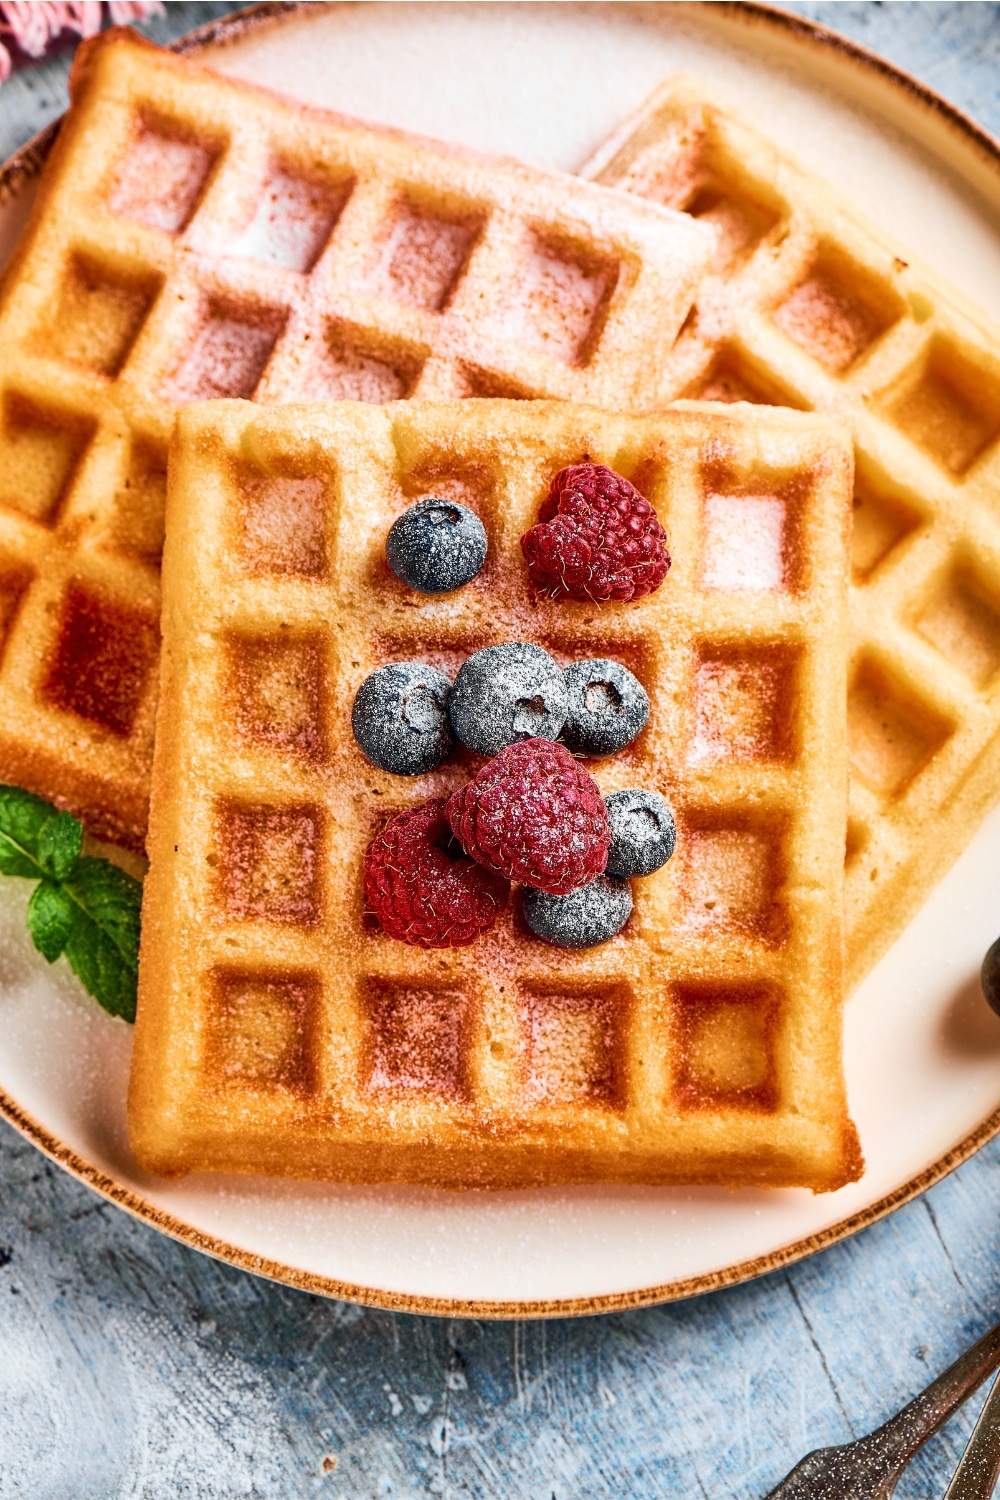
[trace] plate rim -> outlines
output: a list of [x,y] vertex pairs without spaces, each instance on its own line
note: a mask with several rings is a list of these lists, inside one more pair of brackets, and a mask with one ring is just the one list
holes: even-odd
[[[645,1287],[571,1298],[507,1299],[452,1298],[382,1289],[311,1272],[250,1251],[189,1224],[99,1168],[42,1124],[0,1087],[0,1115],[40,1151],[76,1179],[135,1218],[182,1244],[260,1277],[316,1294],[394,1312],[495,1320],[517,1320],[579,1316],[621,1311],[681,1300],[734,1286],[801,1260],[854,1235],[927,1191],[1000,1133],[1000,1108],[996,1109],[940,1157],[880,1199],[817,1232],[724,1268]],[[720,16],[741,25],[771,31],[822,56],[844,63],[896,93],[907,105],[919,107],[975,153],[1000,182],[1000,143],[982,126],[927,85],[859,43],[805,17],[756,0],[680,0],[668,9],[694,12],[715,25]],[[281,22],[308,6],[309,0],[263,0],[234,14],[211,21],[175,40],[168,48],[184,56],[211,45],[230,45],[257,28]],[[39,174],[60,130],[61,116],[24,144],[0,168],[0,205],[16,195],[22,185]],[[327,9],[354,8],[359,0],[324,0]]]

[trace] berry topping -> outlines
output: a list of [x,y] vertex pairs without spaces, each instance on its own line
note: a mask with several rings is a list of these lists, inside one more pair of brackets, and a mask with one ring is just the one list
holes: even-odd
[[665,864],[673,854],[676,842],[676,826],[672,812],[662,797],[656,793],[642,788],[630,788],[613,792],[605,799],[612,836],[606,871],[609,876],[626,879],[650,874]]
[[622,929],[633,908],[632,888],[627,880],[612,879],[602,873],[588,884],[566,895],[558,896],[527,886],[522,892],[522,906],[525,919],[532,932],[547,942],[563,947],[588,948],[605,942]]
[[554,478],[548,496],[539,513],[539,522],[521,537],[521,546],[534,584],[554,597],[568,597],[585,602],[629,601],[658,589],[670,566],[665,533],[651,504],[624,478],[605,466],[584,463],[561,470]]
[[385,546],[386,561],[393,574],[411,588],[427,594],[439,594],[456,590],[471,581],[482,569],[487,555],[487,534],[479,517],[467,507],[452,501],[430,496],[409,507],[394,523],[388,534]]
[[465,746],[483,755],[495,755],[506,746],[532,738],[555,739],[563,728],[568,703],[564,676],[557,663],[542,648],[528,643],[514,642],[484,648],[468,658],[458,672],[452,692],[449,710],[453,731]]
[[367,904],[389,936],[425,948],[466,946],[491,927],[506,904],[509,892],[506,880],[465,857],[452,858],[448,846],[452,843],[443,799],[435,799],[399,814],[369,844],[364,859],[364,890]]
[[1000,938],[991,945],[985,956],[981,970],[981,985],[985,999],[993,1011],[1000,1015]]
[[432,769],[442,762],[456,745],[448,720],[449,700],[452,688],[448,678],[434,667],[422,662],[390,663],[378,669],[365,679],[355,697],[352,713],[352,728],[361,751],[380,769],[402,775],[417,775]]
[[649,714],[649,701],[642,684],[624,667],[614,660],[594,659],[572,663],[564,672],[568,699],[568,714],[560,738],[573,754],[593,757],[613,755],[630,743],[645,725]]
[[550,893],[562,895],[590,882],[605,866],[611,837],[606,808],[598,788],[565,748],[544,739],[533,739],[504,748],[463,788],[453,794],[448,803],[448,815],[453,831],[466,852],[481,864]]

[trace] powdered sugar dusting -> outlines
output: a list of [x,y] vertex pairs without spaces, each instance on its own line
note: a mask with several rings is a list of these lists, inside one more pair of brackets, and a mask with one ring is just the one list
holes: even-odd
[[397,300],[436,312],[444,306],[465,263],[472,243],[474,231],[470,224],[453,223],[413,211],[401,211],[397,216],[385,246],[374,280],[374,287]]
[[252,322],[244,322],[223,313],[209,316],[200,327],[187,353],[165,384],[161,393],[166,399],[181,403],[225,397],[248,398],[252,396],[260,380],[277,338],[277,329]]
[[215,156],[214,151],[204,143],[169,135],[150,126],[141,126],[121,166],[108,200],[112,212],[169,233],[178,233],[185,227],[193,212]]
[[355,400],[371,404],[381,404],[405,398],[412,382],[407,373],[395,368],[375,352],[368,352],[348,341],[332,337],[325,351],[313,363],[307,375],[302,390],[296,394],[303,400]]
[[764,659],[709,657],[698,662],[695,672],[694,729],[690,754],[693,761],[711,762],[724,758],[755,759],[776,755],[783,748],[779,722],[788,690],[781,662]]
[[686,923],[697,928],[719,927],[755,930],[765,924],[774,900],[771,847],[766,837],[752,830],[733,828],[712,828],[689,833],[685,841],[685,871]]
[[548,1006],[533,1013],[531,1029],[531,1061],[528,1093],[536,1099],[554,1102],[568,1102],[586,1098],[592,1093],[595,1077],[606,1071],[607,1038],[601,1016],[590,1010]]
[[590,343],[599,329],[600,316],[614,283],[616,273],[609,267],[588,266],[536,239],[523,258],[515,306],[505,314],[505,332],[524,346],[568,363],[585,364]]
[[250,572],[319,576],[327,567],[326,524],[327,491],[323,480],[317,476],[256,475],[244,476],[240,486],[241,564]]
[[786,587],[785,539],[787,515],[786,503],[777,496],[734,496],[711,493],[706,498],[704,510],[704,543],[702,582],[707,589],[774,591]]
[[346,197],[346,190],[335,193],[323,186],[279,168],[272,173],[250,222],[228,248],[229,254],[273,263],[301,273],[310,271],[323,249],[338,218]]
[[370,998],[368,1008],[371,1060],[368,1085],[371,1090],[405,1094],[430,1093],[456,1097],[464,1092],[464,1035],[467,1001],[461,993],[414,989],[392,989],[378,992]]

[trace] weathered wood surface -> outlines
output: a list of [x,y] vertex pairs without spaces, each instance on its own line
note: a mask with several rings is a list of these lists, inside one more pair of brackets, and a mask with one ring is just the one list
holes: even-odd
[[[416,1500],[422,1496],[542,1500],[761,1497],[809,1447],[847,1440],[883,1420],[1000,1316],[1000,1141],[920,1200],[842,1246],[747,1286],[679,1305],[595,1319],[518,1325],[443,1321],[370,1312],[270,1285],[181,1248],[127,1218],[61,1173],[5,1126],[0,1126],[0,1497],[36,1500],[157,1500],[176,1496]],[[848,32],[932,83],[996,133],[1000,131],[1000,6],[993,4],[816,4],[788,6]],[[63,108],[65,62],[13,78],[0,92],[0,158]],[[953,1421],[908,1473],[896,1494],[903,1500],[941,1496],[974,1417],[972,1410]],[[227,6],[172,4],[154,34],[177,34]]]

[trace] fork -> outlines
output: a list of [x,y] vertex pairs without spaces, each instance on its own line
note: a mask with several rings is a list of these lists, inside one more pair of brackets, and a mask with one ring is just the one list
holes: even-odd
[[[999,1323],[900,1411],[873,1432],[848,1444],[809,1452],[769,1495],[766,1500],[889,1500],[901,1474],[914,1455],[991,1373],[1000,1368],[1000,1327]],[[1000,1472],[1000,1378],[992,1389],[944,1500],[989,1500]]]

